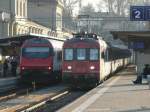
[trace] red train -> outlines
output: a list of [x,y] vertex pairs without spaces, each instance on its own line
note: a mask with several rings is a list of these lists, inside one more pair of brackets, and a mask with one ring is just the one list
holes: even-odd
[[56,39],[50,38],[36,37],[25,41],[23,45],[22,46],[21,50],[20,65],[20,73],[22,81],[26,82],[30,82],[34,81],[38,83],[38,82],[42,83],[41,82],[53,81],[55,79],[60,79],[61,77],[61,75],[57,73],[61,71],[61,61],[63,40]]
[[69,84],[74,87],[92,87],[98,84],[106,78],[112,73],[116,71],[117,69],[126,65],[130,62],[130,58],[131,54],[129,50],[125,49],[116,48],[109,45],[103,40],[98,37],[94,34],[87,34],[83,35],[77,34],[79,35],[75,35],[75,38],[70,39],[64,42],[63,49],[63,57],[62,72],[62,76],[63,82]]

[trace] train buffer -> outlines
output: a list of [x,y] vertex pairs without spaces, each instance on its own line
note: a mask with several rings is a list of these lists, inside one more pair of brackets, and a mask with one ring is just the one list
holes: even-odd
[[88,92],[84,95],[71,103],[62,108],[57,111],[60,112],[138,112],[149,112],[150,110],[150,90],[147,81],[143,81],[143,83],[139,85],[134,85],[131,81],[136,79],[135,70],[133,66],[128,66],[127,68],[120,72],[116,75],[112,77],[106,81],[102,84]]

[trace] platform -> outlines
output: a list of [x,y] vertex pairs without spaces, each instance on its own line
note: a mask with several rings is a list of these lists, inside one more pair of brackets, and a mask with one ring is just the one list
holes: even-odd
[[150,92],[149,87],[146,81],[141,85],[134,85],[131,81],[136,79],[135,70],[134,68],[133,70],[133,66],[129,66],[126,70],[124,70],[111,78],[102,84],[90,91],[86,94],[68,105],[57,111],[60,112],[138,112],[150,112]]
[[19,77],[7,77],[5,78],[0,78],[0,93],[5,91],[10,90],[13,88],[15,88],[18,82]]

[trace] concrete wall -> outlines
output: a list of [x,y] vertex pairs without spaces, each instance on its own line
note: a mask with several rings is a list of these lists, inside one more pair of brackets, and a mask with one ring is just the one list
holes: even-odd
[[50,4],[42,4],[40,5],[39,3],[39,5],[33,2],[28,2],[28,17],[32,19],[33,20],[37,21],[39,23],[44,25],[48,27],[50,27],[50,22],[52,18],[50,15],[50,7],[51,9]]
[[0,11],[13,12],[11,13],[15,14],[15,1],[17,0],[0,0]]
[[0,22],[0,38],[8,37],[9,35],[8,31],[9,33],[9,28],[8,25],[9,27],[8,23],[4,22]]

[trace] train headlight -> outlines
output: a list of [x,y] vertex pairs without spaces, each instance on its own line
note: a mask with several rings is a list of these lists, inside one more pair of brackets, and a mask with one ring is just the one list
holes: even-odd
[[67,67],[69,71],[70,70],[72,69],[72,66],[69,66]]
[[48,67],[48,70],[51,70],[51,67]]
[[21,67],[22,70],[26,69],[24,68],[26,67]]
[[93,70],[96,68],[93,66],[91,66],[90,69]]

